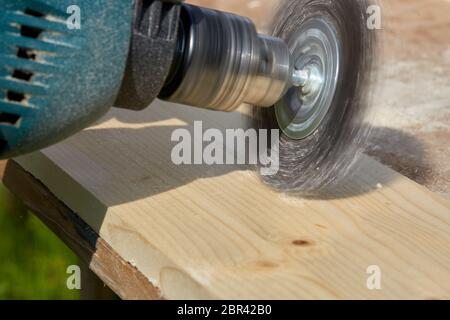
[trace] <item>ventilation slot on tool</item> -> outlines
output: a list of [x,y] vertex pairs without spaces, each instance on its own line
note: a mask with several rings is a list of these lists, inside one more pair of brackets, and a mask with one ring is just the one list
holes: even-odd
[[[23,25],[21,25],[20,30],[20,35],[23,37],[38,39],[45,29]],[[27,98],[25,93],[19,92],[12,90],[6,90],[6,99],[12,102],[17,103],[24,104],[24,102]],[[13,114],[5,112],[1,112],[0,115],[0,125],[5,124],[9,125],[13,125],[17,124],[20,119],[20,115]],[[33,72],[20,69],[14,69],[12,72],[11,77],[18,80],[23,81],[30,82],[34,74]],[[16,56],[21,59],[32,60],[36,60],[36,55],[35,50],[30,48],[18,47],[17,51]],[[44,14],[35,10],[27,8],[22,12],[26,15],[41,18],[45,16]]]
[[12,114],[4,112],[0,112],[0,125],[4,124],[11,125],[15,125],[19,121],[20,117],[19,115]]
[[[34,38],[38,38],[44,30],[40,28],[26,26],[22,25],[20,30],[20,34],[25,37]],[[44,17],[44,14],[31,9],[27,9],[23,12],[27,15],[41,18]]]
[[18,79],[26,81],[30,81],[33,75],[33,73],[32,72],[24,71],[16,69],[13,72],[12,77]]
[[14,102],[21,102],[25,99],[25,95],[23,93],[15,92],[17,91],[8,90],[7,93],[7,99]]

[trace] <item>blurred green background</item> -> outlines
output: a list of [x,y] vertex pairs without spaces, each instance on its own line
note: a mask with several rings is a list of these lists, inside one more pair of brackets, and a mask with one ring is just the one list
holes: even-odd
[[80,292],[76,290],[68,290],[66,286],[67,277],[66,270],[69,265],[78,264],[78,259],[67,246],[52,233],[38,218],[25,210],[17,200],[0,183],[0,299],[80,299]]

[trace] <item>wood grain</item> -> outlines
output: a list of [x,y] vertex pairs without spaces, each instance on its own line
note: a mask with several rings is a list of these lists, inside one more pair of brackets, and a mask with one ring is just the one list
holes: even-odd
[[[239,128],[246,120],[243,114],[220,114],[158,102],[141,112],[113,111],[98,124],[55,146],[17,159],[18,163],[49,188],[53,194],[81,217],[118,254],[137,268],[161,293],[164,298],[287,299],[405,298],[410,299],[433,298],[450,298],[450,203],[411,181],[367,157],[363,158],[354,177],[339,189],[322,199],[304,199],[277,193],[262,184],[254,172],[247,168],[231,166],[186,165],[176,166],[171,161],[171,134],[175,128],[192,128],[193,120],[203,120],[203,128]],[[382,290],[367,290],[367,268],[371,265],[380,266],[382,273]]]

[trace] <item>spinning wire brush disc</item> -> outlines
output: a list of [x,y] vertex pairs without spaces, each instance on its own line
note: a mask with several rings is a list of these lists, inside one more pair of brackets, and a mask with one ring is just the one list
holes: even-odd
[[371,73],[375,45],[375,32],[367,28],[366,11],[371,2],[366,0],[285,0],[281,5],[272,28],[273,35],[284,39],[288,45],[294,62],[295,73],[293,81],[302,85],[289,88],[281,100],[277,102],[273,108],[255,108],[256,115],[260,128],[279,128],[281,132],[279,150],[271,150],[278,152],[280,169],[277,174],[263,177],[266,182],[279,190],[314,194],[345,176],[354,162],[367,136],[367,126],[362,126],[368,110],[367,89]]

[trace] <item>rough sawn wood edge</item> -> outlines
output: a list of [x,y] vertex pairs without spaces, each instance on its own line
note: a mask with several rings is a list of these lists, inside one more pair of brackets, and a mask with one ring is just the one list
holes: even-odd
[[0,161],[0,176],[5,186],[23,201],[25,205],[72,249],[106,285],[112,289],[121,299],[162,299],[159,289],[151,284],[143,274],[128,262],[123,259],[90,227],[74,212],[58,199],[39,181],[14,161]]

